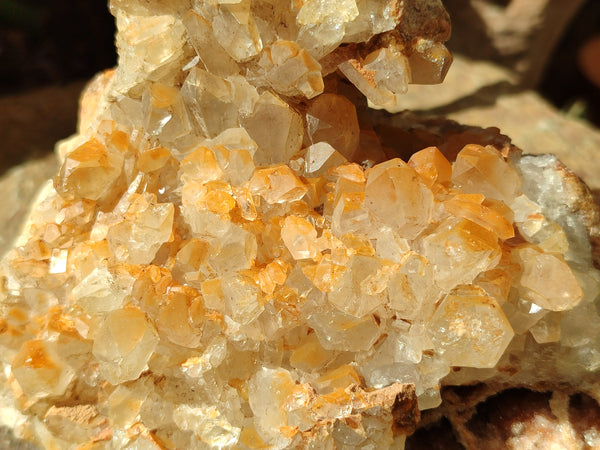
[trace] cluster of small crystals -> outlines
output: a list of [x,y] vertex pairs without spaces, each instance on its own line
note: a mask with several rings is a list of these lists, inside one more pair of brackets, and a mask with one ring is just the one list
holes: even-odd
[[[117,45],[120,58],[112,94],[110,117],[144,131],[179,151],[188,151],[198,137],[214,137],[229,127],[243,126],[259,146],[259,163],[273,163],[271,153],[281,154],[283,163],[300,147],[296,137],[302,121],[295,107],[327,91],[327,76],[343,76],[365,95],[374,107],[396,109],[409,83],[434,84],[442,82],[452,58],[443,43],[449,36],[449,20],[440,0],[342,0],[299,0],[284,2],[265,0],[195,0],[155,1],[113,0],[110,5],[118,25]],[[290,133],[277,140],[269,136],[263,125],[265,121]]]
[[[600,368],[600,322],[596,303],[600,278],[591,266],[585,228],[567,212],[559,194],[565,187],[550,166],[491,148],[468,144],[451,164],[435,147],[422,149],[406,162],[394,158],[376,165],[364,160],[386,153],[368,124],[361,123],[342,76],[380,107],[405,88],[406,81],[440,77],[447,59],[438,41],[422,38],[403,41],[415,26],[410,14],[436,13],[437,1],[204,1],[112,1],[119,25],[120,67],[91,86],[82,103],[80,134],[60,145],[61,172],[45,187],[14,250],[4,259],[0,330],[0,354],[7,386],[2,393],[1,420],[47,448],[130,449],[199,448],[400,448],[420,410],[439,405],[439,381],[458,367],[492,371],[527,345],[574,349],[561,357],[575,374]],[[381,41],[364,58],[359,44],[375,36]]]
[[230,130],[178,161],[165,146],[138,150],[114,122],[105,121],[92,138],[68,154],[56,179],[31,217],[27,239],[9,255],[1,339],[3,360],[10,365],[10,384],[20,409],[29,414],[29,432],[46,445],[66,448],[92,442],[92,448],[287,448],[300,445],[386,448],[401,445],[404,436],[394,432],[393,408],[406,383],[414,384],[420,410],[439,405],[439,382],[453,367],[494,368],[515,334],[529,334],[540,344],[558,342],[574,348],[572,322],[598,316],[593,301],[598,294],[598,276],[570,251],[565,231],[522,192],[519,168],[491,147],[465,146],[452,165],[434,146],[415,153],[407,163],[395,158],[366,169],[347,161],[327,143],[308,146],[291,163],[255,168],[252,158],[256,147],[243,129]]

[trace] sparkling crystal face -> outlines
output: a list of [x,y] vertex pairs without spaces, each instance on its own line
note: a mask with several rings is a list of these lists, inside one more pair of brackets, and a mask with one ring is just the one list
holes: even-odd
[[[271,2],[255,0],[174,2],[113,0],[111,6],[119,24],[120,67],[94,81],[84,98],[80,134],[58,146],[63,168],[40,197],[14,250],[4,259],[0,339],[2,363],[15,417],[25,417],[22,433],[48,447],[149,448],[401,448],[423,409],[438,406],[441,379],[467,383],[489,378],[506,382],[507,372],[521,383],[535,382],[538,370],[567,382],[586,377],[600,366],[598,325],[580,326],[583,318],[598,324],[599,273],[592,268],[585,226],[573,210],[568,186],[551,158],[542,163],[488,146],[466,145],[451,163],[435,146],[418,151],[407,162],[395,157],[375,132],[363,94],[372,106],[393,108],[408,83],[441,81],[449,59],[441,43],[447,36],[447,16],[434,0],[420,10],[396,1],[327,1]],[[528,357],[540,350],[546,356],[534,371]]]

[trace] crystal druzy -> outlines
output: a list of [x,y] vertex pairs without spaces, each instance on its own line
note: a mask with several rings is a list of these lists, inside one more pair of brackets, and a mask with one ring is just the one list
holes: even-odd
[[39,194],[24,231],[2,264],[0,340],[3,384],[2,420],[21,436],[49,448],[123,449],[204,448],[274,449],[293,448],[402,448],[406,435],[414,431],[420,411],[440,405],[440,383],[494,382],[517,385],[574,383],[596,396],[600,363],[599,274],[594,268],[590,238],[598,235],[598,217],[583,186],[553,157],[528,157],[513,148],[471,143],[467,133],[454,153],[429,146],[401,160],[387,143],[396,140],[392,120],[380,137],[371,108],[398,108],[408,84],[441,82],[451,60],[443,44],[449,33],[447,14],[437,0],[157,1],[113,0],[110,7],[118,23],[119,66],[95,78],[83,96],[78,134],[57,146],[62,168]]

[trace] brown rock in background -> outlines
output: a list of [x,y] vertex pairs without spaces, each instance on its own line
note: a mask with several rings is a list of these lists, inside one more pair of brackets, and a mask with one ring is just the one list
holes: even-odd
[[549,60],[560,39],[573,18],[585,2],[584,0],[444,0],[452,19],[453,34],[449,46],[451,50],[477,60],[489,60],[515,71],[519,78],[519,84],[526,88],[535,88],[540,81]]
[[596,35],[586,42],[584,46],[580,50],[578,56],[578,61],[582,71],[586,77],[600,89],[600,34]]
[[77,116],[79,94],[85,85],[85,81],[76,81],[63,86],[48,86],[31,90],[17,94],[4,95],[0,97],[0,128],[2,136],[2,142],[0,148],[0,173],[4,172],[9,168],[31,159],[43,157],[52,151],[56,142],[75,132]]

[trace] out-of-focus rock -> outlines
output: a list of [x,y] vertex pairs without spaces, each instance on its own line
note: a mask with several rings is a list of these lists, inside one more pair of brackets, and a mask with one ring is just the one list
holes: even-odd
[[423,448],[458,449],[512,449],[535,448],[594,449],[600,447],[600,406],[597,400],[588,394],[569,390],[541,390],[537,391],[521,388],[508,389],[503,391],[496,386],[479,385],[456,387],[445,387],[442,392],[443,402],[441,407],[423,413],[420,429],[406,440],[406,450],[417,450]]
[[0,174],[14,165],[19,164],[33,158],[40,158],[51,152],[56,142],[74,133],[76,126],[79,94],[86,82],[78,81],[62,86],[50,86],[32,90],[27,92],[0,97],[0,132],[2,136],[2,142],[0,146]]
[[514,69],[519,78],[519,84],[524,87],[531,88],[537,85],[546,67],[547,62],[571,20],[584,4],[584,0],[513,0],[509,1],[467,0],[445,0],[445,4],[452,18],[453,35],[449,46],[454,54],[460,54],[478,60],[490,60],[508,68]]
[[32,160],[24,163],[11,169],[0,178],[0,220],[0,254],[3,255],[12,245],[13,241],[20,233],[24,222],[29,212],[30,206],[40,186],[45,182],[56,172],[58,166],[55,154],[50,154],[44,158]]
[[585,76],[600,89],[600,35],[596,35],[589,40],[588,40],[580,50],[578,57],[578,61],[581,69]]

